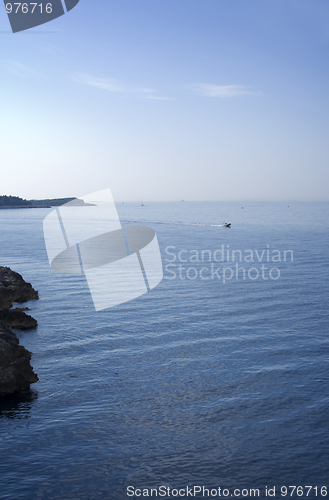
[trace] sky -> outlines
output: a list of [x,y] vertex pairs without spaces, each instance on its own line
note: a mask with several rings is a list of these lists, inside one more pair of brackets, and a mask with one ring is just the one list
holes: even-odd
[[13,34],[4,7],[0,6],[0,87],[0,193],[32,199],[80,196],[110,187],[116,201],[238,200],[329,200],[329,0],[139,0],[101,1],[81,0],[78,5],[63,16],[39,27]]

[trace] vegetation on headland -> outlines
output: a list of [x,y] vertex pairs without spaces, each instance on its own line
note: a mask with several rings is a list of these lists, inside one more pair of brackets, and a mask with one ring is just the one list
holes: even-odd
[[13,196],[9,195],[10,196],[4,195],[0,195],[0,206],[28,206],[32,205],[31,201],[26,200],[21,198],[17,196]]
[[76,199],[77,198],[72,197],[70,198],[48,199],[40,200],[31,200],[31,201],[33,205],[44,206],[60,206],[65,204]]
[[65,198],[52,199],[34,200],[26,200],[21,198],[17,196],[5,195],[0,195],[0,209],[3,208],[49,208],[59,206],[70,203],[70,205],[75,206],[89,206],[92,204],[86,203],[82,200],[75,197]]

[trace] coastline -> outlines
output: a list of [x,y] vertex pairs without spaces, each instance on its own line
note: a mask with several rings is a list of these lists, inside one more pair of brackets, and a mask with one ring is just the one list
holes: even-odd
[[30,362],[32,354],[19,343],[19,340],[15,333],[10,329],[11,327],[23,330],[33,329],[37,327],[37,321],[33,318],[25,313],[28,308],[12,308],[14,303],[22,303],[31,300],[38,300],[38,292],[34,290],[31,284],[24,281],[21,275],[13,271],[7,267],[0,266],[0,398],[28,388],[33,383],[38,382],[38,376],[34,372]]
[[20,206],[18,205],[16,206],[0,206],[0,209],[25,209],[42,208],[53,208],[49,205],[24,205]]

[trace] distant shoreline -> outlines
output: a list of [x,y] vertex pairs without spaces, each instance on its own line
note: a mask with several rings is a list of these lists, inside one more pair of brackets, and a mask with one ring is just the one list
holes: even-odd
[[50,206],[46,205],[16,205],[12,206],[8,205],[9,206],[0,206],[0,209],[15,209],[40,208],[53,208],[49,205]]
[[[94,204],[86,203],[81,199],[73,197],[69,198],[48,199],[40,200],[24,200],[17,197],[7,197],[5,196],[0,198],[5,198],[8,204],[0,204],[0,209],[20,209],[43,208],[51,208],[60,206],[64,205],[71,206],[94,206]],[[10,203],[8,203],[7,199],[10,199]],[[18,204],[13,204],[16,202]]]

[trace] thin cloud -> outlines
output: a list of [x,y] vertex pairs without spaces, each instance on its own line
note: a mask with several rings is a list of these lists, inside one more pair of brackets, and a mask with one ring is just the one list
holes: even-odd
[[162,100],[172,100],[171,98],[159,96],[157,91],[151,88],[129,85],[116,79],[96,77],[92,75],[84,73],[75,73],[73,76],[73,80],[78,83],[90,86],[109,92],[123,94],[128,94],[138,96],[145,99]]
[[240,96],[245,95],[259,95],[259,93],[250,90],[246,87],[239,85],[224,85],[202,84],[198,84],[194,86],[194,90],[200,95],[208,97],[216,97],[227,98]]
[[165,97],[154,95],[150,95],[145,97],[146,99],[155,100],[162,100],[171,101],[176,100],[176,99],[169,97]]
[[6,70],[10,73],[20,78],[24,78],[31,77],[38,78],[42,77],[42,74],[34,70],[23,64],[16,61],[14,61],[5,60],[2,64],[5,69]]

